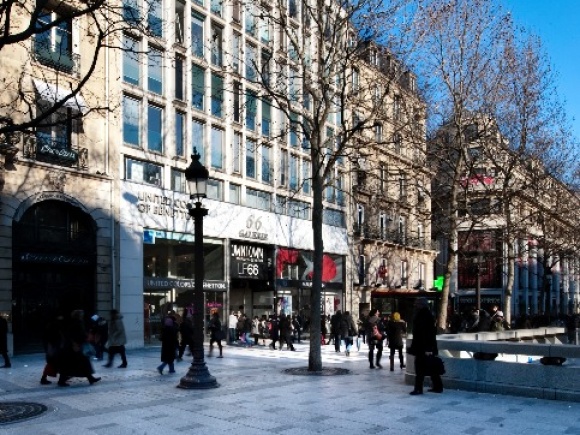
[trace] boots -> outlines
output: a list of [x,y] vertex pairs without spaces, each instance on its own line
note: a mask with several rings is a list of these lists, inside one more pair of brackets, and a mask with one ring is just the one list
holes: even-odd
[[390,371],[394,371],[394,357],[390,357]]
[[376,367],[380,369],[381,367],[382,369],[382,365],[380,363],[380,357],[377,357],[376,361],[375,365],[376,363]]

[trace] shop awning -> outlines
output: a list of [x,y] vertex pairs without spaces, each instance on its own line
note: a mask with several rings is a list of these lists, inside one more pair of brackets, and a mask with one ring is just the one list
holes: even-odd
[[71,91],[66,89],[37,79],[33,79],[34,85],[38,95],[39,99],[55,105],[56,103],[64,100],[63,108],[65,107],[80,113],[85,114],[90,110],[80,93],[73,97],[69,97]]

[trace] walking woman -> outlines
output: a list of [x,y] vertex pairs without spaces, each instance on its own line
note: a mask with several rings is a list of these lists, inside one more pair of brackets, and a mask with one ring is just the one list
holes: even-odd
[[403,347],[404,336],[406,333],[406,322],[400,318],[400,313],[394,312],[387,324],[387,332],[388,346],[390,350],[390,371],[394,371],[394,359],[395,351],[398,351],[399,355],[400,367],[402,370],[406,367],[404,362]]
[[176,350],[178,343],[178,326],[173,316],[166,316],[164,322],[161,337],[162,344],[161,349],[161,365],[157,366],[157,371],[162,375],[165,366],[169,365],[169,373],[175,373],[174,367],[174,363],[176,355]]
[[110,314],[111,318],[110,322],[108,342],[108,362],[103,367],[111,368],[115,354],[119,353],[123,363],[117,367],[120,368],[127,368],[127,363],[125,345],[127,340],[124,325],[122,320],[123,316],[115,309],[111,309]]

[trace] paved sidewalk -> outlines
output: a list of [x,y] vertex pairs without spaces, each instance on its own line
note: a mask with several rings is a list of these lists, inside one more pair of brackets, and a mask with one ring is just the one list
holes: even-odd
[[[404,384],[404,375],[398,368],[393,372],[388,371],[388,358],[384,358],[383,370],[369,370],[366,358],[366,346],[348,356],[335,353],[333,346],[323,346],[323,366],[348,368],[352,374],[340,376],[298,376],[281,373],[285,368],[307,367],[308,343],[296,344],[297,352],[273,350],[261,346],[252,348],[224,347],[224,359],[206,358],[210,372],[220,382],[220,388],[208,390],[183,390],[176,387],[189,365],[184,361],[176,364],[176,374],[160,376],[155,369],[159,362],[160,348],[145,348],[128,351],[129,368],[125,369],[107,369],[95,362],[96,376],[102,376],[102,381],[90,387],[86,379],[73,378],[70,388],[60,388],[55,385],[41,386],[39,381],[44,363],[43,355],[14,357],[12,369],[0,369],[0,401],[21,401],[42,403],[48,407],[48,411],[38,417],[0,426],[0,434],[20,435],[73,434],[92,435],[137,434],[141,435],[208,434],[250,435],[277,434],[299,435],[304,434],[494,434],[580,434],[580,404],[575,403],[447,390],[442,394],[425,393],[421,396],[409,396],[410,386]],[[121,364],[117,355],[115,365]]]

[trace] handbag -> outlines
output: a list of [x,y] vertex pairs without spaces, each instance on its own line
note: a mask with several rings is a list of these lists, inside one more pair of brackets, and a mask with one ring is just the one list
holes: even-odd
[[425,367],[426,375],[429,376],[438,375],[442,375],[446,373],[443,360],[437,356],[433,355],[427,355],[425,358]]

